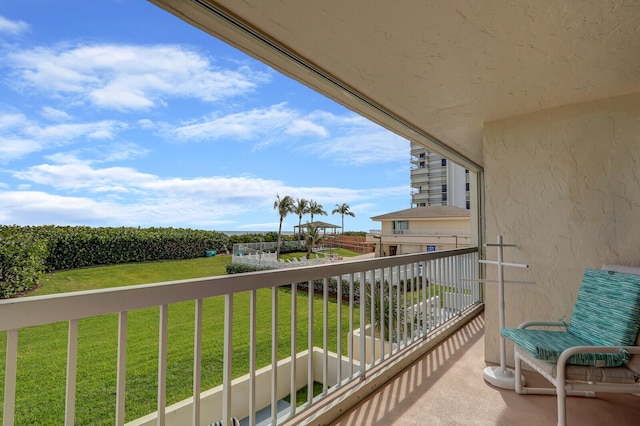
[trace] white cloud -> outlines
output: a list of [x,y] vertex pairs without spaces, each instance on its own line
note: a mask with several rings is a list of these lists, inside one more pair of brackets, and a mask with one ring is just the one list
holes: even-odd
[[101,146],[97,147],[98,153],[103,156],[102,160],[98,160],[101,162],[111,162],[127,160],[144,157],[149,154],[150,150],[141,147],[134,143],[121,142],[121,143],[110,144],[106,146]]
[[48,125],[42,125],[37,122],[28,119],[22,114],[0,114],[0,163],[4,163],[21,158],[28,154],[40,151],[53,146],[61,146],[77,142],[83,138],[90,140],[112,140],[116,134],[127,128],[126,124],[118,121],[108,120],[84,123],[67,123]]
[[257,109],[221,116],[214,115],[200,122],[187,124],[171,129],[167,127],[166,132],[170,137],[185,141],[215,140],[229,138],[233,138],[245,140],[253,140],[260,139],[262,144],[267,143],[280,135],[298,115],[297,111],[286,108],[284,104],[278,104],[267,108]]
[[[353,114],[337,115],[324,111],[315,111],[298,120],[305,125],[296,124],[301,130],[305,128],[309,129],[308,135],[312,133],[311,129],[329,129],[325,135],[318,131],[315,136],[322,137],[320,141],[314,139],[305,145],[305,149],[316,154],[317,156],[341,163],[359,165],[377,164],[408,160],[409,142],[360,116]],[[333,137],[329,135],[338,135]]]
[[[48,157],[52,164],[42,164],[14,173],[13,177],[21,180],[33,188],[37,186],[50,188],[52,193],[32,190],[24,191],[0,191],[0,202],[10,218],[19,218],[27,223],[47,223],[45,218],[56,224],[84,224],[112,226],[150,224],[161,226],[200,226],[207,227],[232,223],[230,218],[243,214],[264,211],[266,215],[273,215],[272,205],[277,193],[313,199],[325,205],[325,210],[330,211],[335,202],[361,203],[387,196],[406,194],[407,187],[356,189],[325,187],[292,187],[278,181],[245,176],[232,177],[216,176],[190,178],[163,177],[124,167],[96,167],[97,162],[79,159],[72,153],[60,153]],[[272,221],[259,224],[264,229],[274,229]]]
[[296,136],[313,135],[324,138],[328,137],[329,133],[327,129],[323,126],[317,124],[309,120],[305,119],[297,119],[299,120],[294,120],[286,130],[286,133],[292,135]]
[[57,121],[67,121],[71,119],[71,116],[67,112],[48,106],[44,106],[41,111],[42,116],[50,120]]
[[7,137],[0,135],[0,164],[5,164],[9,162],[20,158],[30,153],[41,150],[42,146],[37,142],[32,140],[19,138]]
[[38,48],[9,53],[6,57],[9,66],[13,68],[12,78],[18,88],[31,88],[63,97],[75,97],[77,101],[89,103],[101,108],[120,110],[146,110],[166,103],[169,98],[196,98],[208,103],[247,93],[256,89],[257,85],[269,81],[269,74],[243,66],[233,70],[216,67],[209,58],[188,47],[173,45],[154,45],[150,46],[98,44],[96,45],[60,46],[49,48]]
[[0,15],[0,34],[18,35],[25,32],[29,30],[29,25],[23,21],[19,20],[20,21],[12,21]]
[[332,139],[331,143],[312,146],[313,151],[322,158],[328,158],[341,163],[357,165],[378,164],[399,161],[406,159],[408,162],[409,142],[399,137],[383,131],[375,131],[373,132],[347,135]]
[[148,119],[142,119],[137,121],[138,126],[143,129],[152,129],[156,127],[156,125],[152,120]]

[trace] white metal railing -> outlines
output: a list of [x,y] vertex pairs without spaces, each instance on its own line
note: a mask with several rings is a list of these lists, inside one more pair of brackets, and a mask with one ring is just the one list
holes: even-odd
[[[353,380],[364,377],[369,369],[399,355],[417,342],[428,338],[432,331],[482,302],[479,284],[462,278],[478,279],[478,248],[461,249],[327,264],[207,278],[0,301],[0,333],[6,332],[6,357],[3,416],[3,425],[8,426],[21,423],[16,414],[16,397],[20,331],[28,327],[41,326],[63,321],[68,323],[65,424],[74,425],[76,402],[79,319],[117,313],[117,360],[113,368],[116,379],[113,418],[116,425],[125,425],[125,395],[127,391],[127,339],[129,311],[159,306],[158,333],[157,411],[149,416],[149,423],[140,421],[135,424],[206,424],[222,419],[249,417],[249,425],[256,424],[256,413],[267,406],[276,407],[283,396],[292,395],[290,407],[284,414],[271,409],[271,424],[276,425],[304,411]],[[193,396],[189,401],[186,418],[177,416],[166,397],[170,379],[167,373],[168,315],[170,306],[184,301],[193,301],[195,314],[193,325],[183,332],[194,333],[193,356]],[[214,297],[224,297],[224,332],[223,373],[220,402],[213,409],[208,401],[205,405],[201,385],[203,356],[207,349],[203,347],[203,300]],[[270,288],[271,298],[271,354],[270,387],[258,386],[256,370],[267,365],[257,366],[256,319],[261,312],[257,307],[256,293]],[[249,341],[248,366],[233,365],[234,329],[247,326]],[[249,324],[234,324],[234,297],[248,293],[250,300]],[[284,369],[278,354],[278,343],[285,335],[289,337],[291,354]],[[246,390],[239,391],[237,370],[248,371]],[[296,391],[306,387],[308,397],[302,405],[296,407]],[[290,328],[279,325],[280,313],[290,312]],[[307,324],[307,341],[296,339],[305,320]],[[290,302],[280,307],[278,301],[283,292],[290,292]],[[309,309],[299,314],[298,305],[304,297]],[[314,397],[314,382],[322,383],[322,392]],[[329,334],[340,330],[334,343],[330,344]],[[305,362],[300,361],[300,351],[306,351]],[[320,321],[321,328],[313,327]]]

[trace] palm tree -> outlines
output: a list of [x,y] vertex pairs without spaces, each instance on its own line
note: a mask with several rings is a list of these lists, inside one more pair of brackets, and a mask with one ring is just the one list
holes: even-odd
[[313,247],[322,240],[322,236],[319,233],[319,227],[315,226],[314,227],[311,223],[307,223],[306,227],[305,236],[305,241],[307,249],[307,254],[305,258],[310,259]]
[[323,215],[327,215],[326,211],[323,210],[323,206],[315,201],[310,199],[309,204],[308,211],[310,214],[311,219],[311,223],[313,223],[313,220],[314,214]]
[[294,202],[293,198],[289,196],[285,196],[281,199],[278,194],[274,203],[274,210],[277,210],[279,215],[279,226],[277,246],[277,251],[276,255],[279,257],[281,245],[281,233],[282,225],[283,221],[286,216],[294,211]]
[[332,215],[336,213],[341,214],[342,220],[342,234],[344,234],[344,216],[347,215],[352,216],[350,217],[355,217],[355,214],[351,211],[350,210],[350,206],[346,203],[341,204],[343,205],[336,204],[336,208],[332,211]]
[[298,214],[299,220],[299,227],[298,225],[299,233],[298,240],[301,240],[302,234],[301,222],[302,218],[303,215],[308,213],[309,207],[309,201],[303,198],[299,198],[298,200],[297,198],[294,208],[294,213]]

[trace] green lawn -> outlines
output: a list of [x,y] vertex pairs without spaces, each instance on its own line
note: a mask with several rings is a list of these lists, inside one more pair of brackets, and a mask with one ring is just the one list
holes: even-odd
[[[16,403],[16,425],[62,424],[64,417],[67,323],[59,323],[19,330],[18,385]],[[79,320],[78,374],[76,409],[76,425],[114,424],[117,342],[117,314]],[[217,256],[212,258],[109,266],[59,272],[48,275],[41,286],[33,295],[54,294],[63,292],[166,281],[224,274],[229,257]],[[130,311],[128,320],[126,417],[129,421],[154,411],[156,402],[159,307]],[[169,319],[167,400],[170,404],[188,397],[192,394],[194,302],[184,302],[169,306]],[[204,300],[203,319],[202,390],[221,384],[222,376],[223,328],[223,297],[215,297]],[[248,373],[249,340],[249,294],[243,293],[234,296],[233,377]],[[258,291],[257,314],[257,363],[259,367],[270,364],[271,342],[271,290]],[[291,291],[282,288],[279,292],[279,357],[289,356],[291,328],[290,307]],[[299,350],[306,349],[308,300],[304,293],[299,293],[296,329]],[[322,341],[322,298],[317,296],[314,300],[315,345],[320,346]],[[334,300],[329,307],[329,330],[330,348],[337,346],[336,305]],[[4,382],[6,334],[0,332],[0,383]],[[343,309],[343,324],[348,324],[348,309]],[[3,400],[3,386],[0,386],[0,405]],[[346,340],[347,329],[340,332]]]

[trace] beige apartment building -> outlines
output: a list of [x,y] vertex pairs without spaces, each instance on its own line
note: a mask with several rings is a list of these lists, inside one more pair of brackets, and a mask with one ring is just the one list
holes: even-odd
[[416,207],[377,216],[370,219],[381,222],[381,232],[367,235],[367,242],[372,242],[376,244],[376,256],[379,257],[459,248],[471,246],[470,210],[454,206],[430,206],[426,207]]

